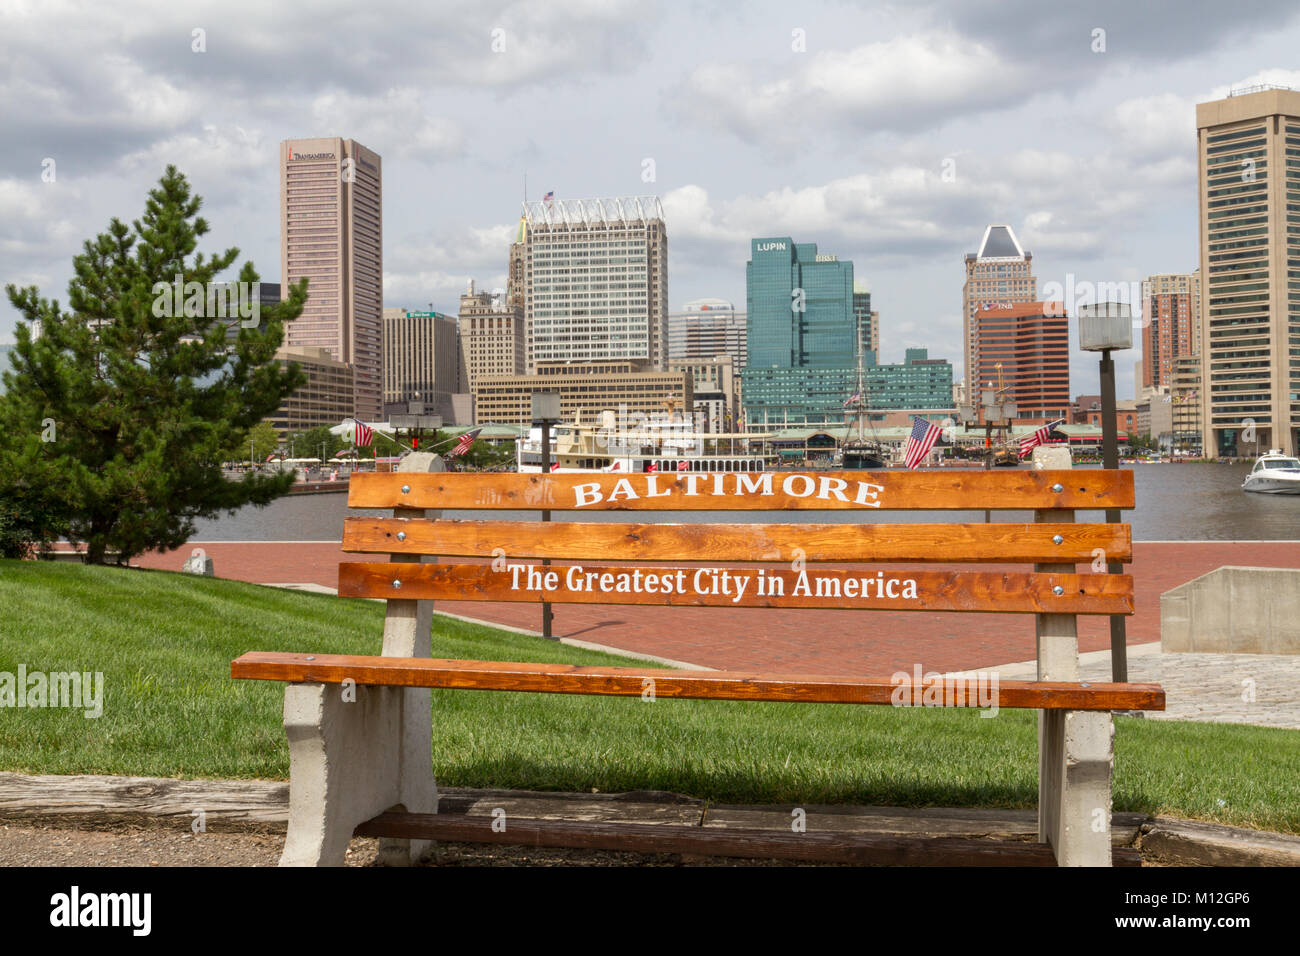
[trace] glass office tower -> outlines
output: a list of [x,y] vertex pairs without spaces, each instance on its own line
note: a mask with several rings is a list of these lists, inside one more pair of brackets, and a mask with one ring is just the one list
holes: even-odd
[[858,323],[854,308],[853,264],[831,255],[818,254],[816,243],[795,244],[789,236],[751,240],[751,258],[747,265],[747,364],[742,374],[744,405],[750,426],[767,423],[842,422],[844,402],[852,395],[856,380]]

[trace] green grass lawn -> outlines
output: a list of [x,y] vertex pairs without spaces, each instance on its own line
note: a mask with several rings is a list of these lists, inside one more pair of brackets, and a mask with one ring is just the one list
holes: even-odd
[[[1034,712],[1004,710],[991,720],[970,711],[586,697],[463,691],[433,691],[434,765],[443,785],[578,791],[670,790],[718,802],[1033,807],[1037,792]],[[87,773],[195,778],[288,777],[288,750],[281,726],[282,684],[229,679],[229,660],[251,650],[378,654],[383,614],[382,605],[172,573],[0,560],[0,671],[99,671],[105,675],[104,712],[97,720],[65,709],[0,709],[0,770],[34,773]],[[1300,731],[1117,718],[1115,807],[1300,833]],[[627,660],[448,619],[435,617],[434,656],[629,665]]]

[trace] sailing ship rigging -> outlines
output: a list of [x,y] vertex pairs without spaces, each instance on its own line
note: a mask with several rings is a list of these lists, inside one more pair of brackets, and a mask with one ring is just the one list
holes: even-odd
[[[846,418],[846,425],[850,417],[856,418],[856,435],[852,437],[847,435],[841,447],[838,464],[840,468],[849,470],[886,468],[888,456],[883,445],[876,439],[874,429],[869,420],[867,393],[864,381],[861,333],[860,328],[855,337],[857,342],[857,375],[856,390],[845,404],[845,408],[853,408]],[[871,428],[872,436],[869,440],[865,433],[866,428]]]

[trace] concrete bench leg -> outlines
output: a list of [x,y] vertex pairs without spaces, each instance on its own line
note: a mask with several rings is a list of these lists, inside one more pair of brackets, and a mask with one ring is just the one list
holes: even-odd
[[[293,683],[285,688],[284,724],[289,741],[291,770],[289,828],[280,866],[341,866],[355,826],[389,809],[435,813],[437,798],[431,759],[430,692],[426,689],[358,686],[347,690],[355,693],[355,701],[346,700],[343,686]],[[429,846],[427,841],[392,840],[381,843],[380,862],[391,865],[416,862]]]
[[1060,866],[1112,866],[1111,820],[1112,810],[1113,741],[1113,718],[1109,712],[1040,710],[1039,727],[1039,839],[1051,845]]
[[[1112,866],[1111,833],[1113,722],[1110,712],[1039,711],[1039,839],[1051,845],[1060,866]],[[1074,614],[1036,614],[1037,676],[1040,681],[1080,682],[1076,619]],[[1073,465],[1067,448],[1040,446],[1034,449],[1034,469],[1067,470]],[[1035,510],[1035,522],[1073,522],[1074,511],[1061,509]],[[1077,567],[1068,563],[1037,563],[1034,571],[1075,573]]]

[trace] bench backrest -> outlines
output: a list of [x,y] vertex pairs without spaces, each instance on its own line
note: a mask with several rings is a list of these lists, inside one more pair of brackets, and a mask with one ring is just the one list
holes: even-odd
[[[1074,510],[1130,509],[1135,505],[1132,472],[1104,470],[697,473],[635,475],[410,473],[352,475],[348,505],[410,514],[429,509],[483,511],[485,520],[350,517],[345,521],[344,552],[391,555],[396,563],[347,562],[340,564],[339,595],[394,600],[434,600],[1008,612],[1056,615],[1133,613],[1133,582],[1129,574],[1074,573],[1074,565],[1131,561],[1131,533],[1128,524],[1075,523]],[[922,524],[880,521],[878,511],[985,510],[1035,512],[1035,522]],[[627,512],[632,521],[494,521],[492,512],[505,510],[573,512]],[[675,522],[671,513],[695,511],[774,511],[770,523]],[[828,565],[892,564],[1024,564],[1036,567],[1019,571],[842,568]],[[780,513],[853,511],[866,520],[827,524]],[[420,564],[417,555],[478,559],[473,563]],[[565,562],[546,568],[540,561]]]

